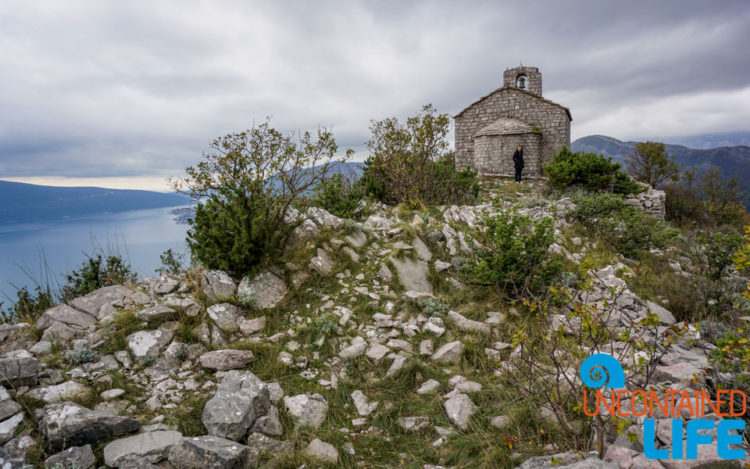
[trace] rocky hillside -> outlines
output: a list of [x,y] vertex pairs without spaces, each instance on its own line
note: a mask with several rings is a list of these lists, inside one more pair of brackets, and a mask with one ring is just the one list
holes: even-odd
[[[562,409],[527,393],[517,380],[528,350],[515,334],[530,322],[539,328],[574,337],[583,330],[580,312],[569,305],[550,305],[550,314],[529,316],[536,304],[504,301],[494,287],[470,285],[461,271],[480,239],[482,217],[513,208],[532,219],[554,218],[556,240],[549,253],[583,272],[583,287],[572,293],[581,308],[607,312],[606,325],[655,346],[649,384],[665,389],[714,390],[711,351],[717,347],[692,324],[679,324],[660,298],[644,296],[634,263],[605,249],[585,227],[571,225],[564,215],[576,206],[569,198],[544,199],[542,183],[485,184],[485,204],[413,210],[374,205],[362,222],[343,220],[320,209],[310,209],[296,232],[296,247],[251,278],[233,278],[223,271],[191,270],[179,275],[145,279],[136,284],[106,287],[47,310],[34,324],[0,325],[0,436],[2,467],[119,468],[392,467],[607,467],[694,467],[695,461],[656,461],[644,459],[642,417],[631,417],[618,433],[597,434],[588,427],[577,427],[582,439],[602,437],[606,444],[604,461],[592,454],[569,451],[571,442],[555,415]],[[676,277],[693,275],[690,261],[678,252],[653,251]],[[579,387],[576,372],[582,356],[573,356],[551,384],[564,378]],[[660,415],[657,446],[670,445],[669,419]],[[625,339],[597,345],[614,355],[630,352]],[[719,462],[715,446],[700,446],[700,462]],[[661,341],[674,332],[675,344]]]

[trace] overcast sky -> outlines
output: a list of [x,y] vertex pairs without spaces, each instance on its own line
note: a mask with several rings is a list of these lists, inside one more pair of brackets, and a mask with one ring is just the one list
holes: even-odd
[[502,70],[521,63],[541,68],[544,96],[572,109],[572,139],[596,133],[630,139],[750,129],[750,1],[726,1],[434,1],[257,1],[14,1],[0,0],[0,178],[45,183],[164,189],[163,178],[182,174],[184,167],[197,162],[213,138],[272,117],[272,126],[284,131],[332,126],[340,147],[354,147],[361,159],[371,119],[415,114],[423,104],[433,103],[439,111],[453,114],[502,85]]

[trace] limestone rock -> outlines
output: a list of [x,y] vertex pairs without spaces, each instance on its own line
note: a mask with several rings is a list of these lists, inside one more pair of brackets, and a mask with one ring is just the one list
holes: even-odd
[[287,441],[277,440],[269,437],[261,433],[255,432],[248,436],[247,445],[259,452],[264,453],[262,452],[277,454],[291,453],[294,449],[294,445]]
[[460,330],[488,333],[491,331],[488,325],[482,322],[471,320],[454,311],[449,311],[448,316],[456,325]]
[[430,423],[429,418],[424,416],[414,416],[410,417],[406,417],[400,418],[398,420],[399,425],[407,432],[417,432],[425,428],[429,427]]
[[90,445],[88,444],[84,446],[75,446],[53,455],[49,457],[45,460],[45,467],[49,468],[62,467],[77,467],[81,469],[90,469],[95,467],[97,460]]
[[236,306],[230,303],[220,303],[210,306],[207,310],[207,314],[217,327],[222,330],[230,333],[236,331],[238,328],[238,310]]
[[361,337],[355,337],[352,341],[351,345],[341,350],[339,354],[340,358],[354,358],[360,356],[365,353],[365,351],[367,348],[367,342]]
[[244,437],[257,418],[267,413],[270,406],[269,392],[267,387],[259,378],[249,371],[243,372],[232,370],[225,375],[218,387],[215,395],[207,402],[202,415],[202,420],[210,435],[218,436],[238,441]]
[[433,379],[431,379],[424,382],[417,390],[417,394],[421,395],[431,393],[436,391],[440,387],[440,383]]
[[433,291],[432,286],[428,279],[429,269],[427,262],[421,259],[415,260],[407,258],[401,259],[391,255],[389,258],[397,272],[399,280],[406,290],[425,295],[432,295]]
[[647,299],[646,305],[651,314],[655,314],[658,316],[661,323],[666,325],[670,325],[675,324],[676,320],[674,316],[671,312],[659,305]]
[[262,271],[251,280],[247,277],[243,278],[238,288],[237,294],[241,298],[245,295],[252,295],[257,299],[259,308],[264,309],[276,306],[284,297],[288,291],[286,283],[280,278],[268,269]]
[[317,429],[323,422],[327,415],[328,407],[328,403],[322,395],[316,393],[314,394],[301,394],[284,398],[284,403],[286,411],[294,420],[297,425],[302,426],[308,426]]
[[378,407],[378,402],[374,401],[370,402],[361,390],[356,390],[351,393],[351,396],[357,411],[360,416],[364,417],[368,415],[374,411]]
[[251,319],[240,319],[239,323],[239,327],[240,331],[243,335],[250,335],[254,333],[262,330],[265,326],[266,322],[266,317],[264,316]]
[[490,423],[493,427],[498,428],[503,428],[508,426],[510,422],[510,419],[506,416],[501,415],[495,417],[491,419]]
[[14,437],[18,428],[22,424],[24,417],[24,413],[20,412],[12,417],[0,422],[0,444],[4,444],[10,440]]
[[233,279],[226,272],[218,270],[207,270],[202,273],[201,281],[203,293],[211,300],[225,300],[231,298],[234,294],[236,289],[236,285]]
[[128,348],[131,353],[136,360],[142,360],[148,356],[156,358],[163,349],[171,342],[173,335],[169,330],[161,329],[153,330],[139,331],[129,335],[126,340]]
[[463,342],[458,341],[450,342],[443,345],[432,355],[431,359],[437,363],[450,364],[458,363],[460,361],[464,348]]
[[384,357],[390,352],[390,349],[384,345],[375,343],[370,346],[366,353],[366,356],[376,362],[380,360]]
[[97,321],[97,316],[77,310],[65,304],[61,304],[47,310],[40,316],[36,323],[36,330],[43,331],[51,326],[56,322],[59,322],[76,329],[86,329],[90,326],[95,325]]
[[53,385],[34,388],[26,394],[29,397],[43,401],[49,404],[68,400],[85,395],[89,391],[89,387],[74,381],[70,380],[57,385]]
[[218,350],[205,353],[199,357],[200,364],[205,368],[223,371],[241,368],[254,359],[253,353],[248,350],[243,350],[226,349],[222,350]]
[[461,393],[457,393],[443,404],[449,419],[454,424],[465,431],[468,427],[468,424],[471,416],[476,412],[477,408],[466,394]]
[[175,319],[177,316],[177,312],[173,309],[167,306],[161,305],[150,307],[138,311],[135,315],[137,318],[143,321],[163,321]]
[[230,468],[242,469],[247,468],[257,468],[259,460],[258,451],[254,449],[231,440],[209,435],[196,437],[183,437],[178,444],[173,445],[168,456],[169,464],[176,469]]
[[37,383],[41,366],[39,360],[33,357],[29,352],[21,350],[8,353],[5,358],[0,359],[0,384],[16,387],[26,385],[33,385]]
[[305,455],[319,460],[328,464],[334,465],[338,463],[339,457],[339,453],[333,445],[322,441],[316,438],[308,445],[304,451]]
[[122,285],[114,285],[100,288],[81,297],[76,298],[69,303],[76,309],[83,311],[91,315],[96,318],[102,319],[102,309],[106,306],[116,302],[121,302],[125,299],[129,298],[133,293],[130,289]]
[[72,402],[49,404],[35,412],[40,434],[44,436],[51,451],[58,451],[73,446],[79,446],[104,440],[117,436],[137,431],[140,427],[140,423],[132,418],[117,416],[110,416],[99,412],[93,411]]
[[318,248],[316,256],[311,259],[309,265],[310,269],[314,270],[318,272],[323,275],[327,275],[331,273],[334,269],[335,265],[328,255],[324,249]]
[[175,431],[155,431],[142,433],[113,441],[106,445],[103,451],[104,461],[107,466],[114,467],[119,467],[127,462],[145,463],[155,463],[160,461],[166,459],[171,448],[182,440],[182,434]]
[[281,423],[278,411],[276,407],[272,405],[266,414],[257,418],[252,427],[252,432],[259,432],[266,435],[275,436],[279,436],[283,434],[283,427]]

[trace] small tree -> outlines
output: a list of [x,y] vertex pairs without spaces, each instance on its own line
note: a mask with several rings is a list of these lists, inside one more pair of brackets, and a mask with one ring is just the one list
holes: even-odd
[[633,150],[626,158],[626,170],[637,180],[645,183],[657,188],[669,181],[677,181],[680,171],[680,166],[674,162],[674,158],[668,155],[666,151],[664,143],[652,142],[637,143]]
[[372,122],[371,128],[372,136],[367,145],[370,151],[370,156],[367,161],[363,181],[367,194],[375,197],[386,203],[405,203],[409,205],[458,203],[472,197],[478,190],[476,183],[476,173],[469,168],[456,172],[447,137],[450,127],[450,121],[447,114],[438,114],[432,105],[425,105],[420,114],[407,118],[405,126],[394,117]]
[[[293,230],[302,220],[300,216],[291,216],[294,206],[304,210],[307,203],[303,196],[324,179],[338,148],[332,133],[325,129],[319,129],[315,137],[309,132],[304,132],[296,140],[293,134],[284,136],[267,122],[245,131],[226,135],[213,141],[211,145],[212,152],[204,155],[203,161],[186,169],[187,176],[171,181],[175,189],[203,202],[199,204],[188,234],[188,243],[194,258],[209,268],[223,269],[238,275],[248,273],[269,257],[280,252],[289,240]],[[347,150],[344,160],[350,156],[351,151]]]

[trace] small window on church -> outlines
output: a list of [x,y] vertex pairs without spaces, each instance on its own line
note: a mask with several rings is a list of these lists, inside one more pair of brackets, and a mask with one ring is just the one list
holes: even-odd
[[517,82],[516,84],[518,89],[526,90],[527,77],[525,75],[521,75],[517,78]]

